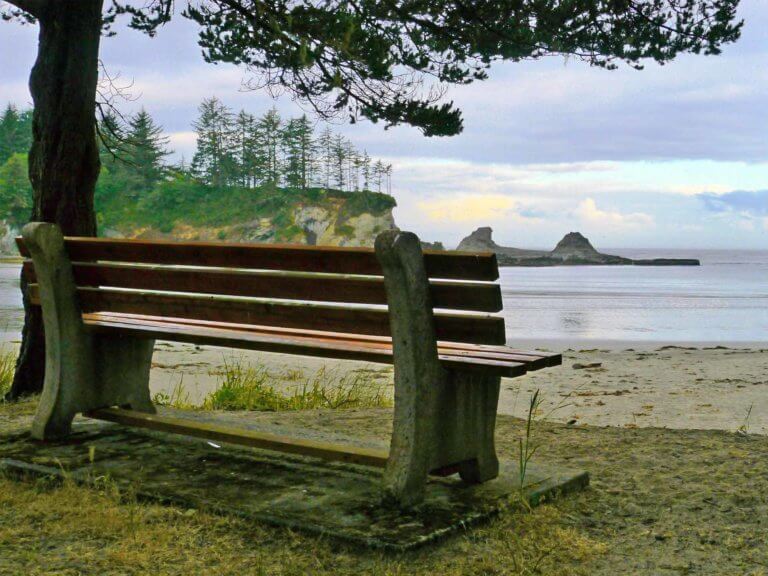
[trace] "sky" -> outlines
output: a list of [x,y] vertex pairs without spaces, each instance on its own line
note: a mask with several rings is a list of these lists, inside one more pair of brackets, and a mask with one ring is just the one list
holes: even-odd
[[[451,248],[478,226],[492,226],[497,243],[516,247],[551,248],[568,231],[581,231],[598,247],[768,249],[768,4],[763,0],[742,0],[739,16],[745,20],[742,38],[718,56],[685,55],[662,67],[648,61],[641,72],[622,65],[616,72],[593,68],[582,62],[555,57],[525,63],[504,63],[494,66],[487,81],[449,89],[446,97],[464,111],[464,133],[450,138],[425,138],[417,129],[361,122],[353,125],[333,123],[359,148],[394,165],[392,191],[398,203],[394,216],[400,228],[416,232],[423,240],[440,241]],[[119,104],[124,113],[146,108],[170,136],[175,156],[191,158],[196,143],[191,126],[201,99],[215,95],[229,106],[259,114],[274,106],[285,116],[298,116],[306,110],[284,94],[274,99],[264,91],[246,91],[247,71],[231,65],[213,65],[203,62],[194,24],[178,16],[152,40],[136,31],[119,29],[116,37],[103,39],[101,57],[110,76],[117,76],[134,99]],[[25,107],[31,102],[26,81],[36,53],[36,27],[0,22],[0,105],[9,101]]]

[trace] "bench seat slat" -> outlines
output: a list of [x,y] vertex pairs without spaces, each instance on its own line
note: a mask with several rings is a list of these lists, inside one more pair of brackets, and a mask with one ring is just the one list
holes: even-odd
[[[315,335],[330,338],[350,339],[391,344],[391,338],[384,336],[374,336],[358,334],[349,334],[284,328],[268,326],[250,326],[241,324],[218,322],[214,323],[190,319],[175,319],[170,320],[175,323],[224,328],[229,328],[237,330],[264,332],[271,332],[288,335]],[[562,361],[562,355],[558,353],[514,349],[505,345],[488,345],[457,342],[438,341],[438,347],[447,349],[474,350],[512,354],[536,359],[541,358],[546,358],[551,366],[560,365]],[[162,321],[167,320],[162,318],[131,314],[120,314],[108,312],[99,312],[98,317],[113,317],[118,320],[134,319],[140,322],[147,320],[152,321]]]
[[[284,336],[289,337],[314,337],[352,342],[370,343],[391,348],[391,338],[387,337],[282,328],[270,326],[254,326],[232,323],[210,322],[188,319],[176,318],[172,319],[132,314],[122,314],[107,312],[83,314],[84,321],[110,321],[140,325],[146,323],[167,323],[197,327],[205,327]],[[520,350],[505,346],[480,345],[457,342],[438,341],[438,350],[444,354],[483,357],[527,363],[529,370],[562,365],[562,355],[558,353]]]
[[[113,287],[133,289],[279,299],[387,305],[386,292],[382,277],[375,277],[286,273],[278,271],[260,272],[236,270],[184,269],[156,266],[83,262],[73,262],[73,269],[76,285],[86,287]],[[430,284],[433,306],[437,308],[483,312],[499,312],[502,308],[501,290],[498,284],[432,280]],[[36,282],[33,263],[28,259],[23,265],[24,278],[32,285]]]
[[[105,318],[98,314],[84,314],[84,323],[89,330],[100,333],[129,334],[140,337],[272,352],[384,363],[393,363],[392,347],[376,343],[315,336],[290,336],[267,333],[181,324],[175,324],[167,320],[132,322],[128,319],[123,321],[117,318]],[[535,362],[519,362],[489,358],[457,355],[451,351],[439,350],[438,358],[447,369],[488,372],[507,377],[523,376]]]
[[[66,237],[65,244],[71,261],[95,261],[130,262],[152,264],[205,266],[350,274],[381,275],[382,269],[372,248],[362,248],[269,244],[154,241],[149,240]],[[498,277],[498,264],[494,253],[443,252],[424,250],[425,265],[428,277],[433,278],[485,281],[495,281]],[[21,255],[30,257],[22,238],[16,238]]]

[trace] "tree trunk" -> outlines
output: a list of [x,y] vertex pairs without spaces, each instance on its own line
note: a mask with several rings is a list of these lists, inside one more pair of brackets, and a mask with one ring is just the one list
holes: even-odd
[[[29,156],[29,175],[34,192],[34,204],[31,220],[58,223],[65,235],[96,236],[96,223],[93,199],[100,166],[95,127],[95,101],[98,76],[98,59],[102,22],[103,0],[80,0],[73,2],[46,1],[38,16],[39,42],[37,59],[30,76],[30,89],[34,104],[33,127],[33,141]],[[12,399],[42,391],[45,365],[45,351],[41,310],[29,304],[26,284],[22,278],[25,314],[22,342],[12,387],[6,398]]]

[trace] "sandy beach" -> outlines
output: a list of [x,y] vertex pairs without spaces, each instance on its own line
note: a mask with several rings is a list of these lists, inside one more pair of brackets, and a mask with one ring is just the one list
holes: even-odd
[[[562,366],[534,372],[520,378],[503,381],[499,414],[525,417],[530,396],[538,388],[544,401],[538,416],[557,422],[600,426],[641,427],[661,427],[681,429],[715,429],[735,432],[744,426],[749,433],[768,434],[768,344],[764,347],[737,348],[718,346],[654,346],[566,350]],[[201,403],[209,392],[215,388],[226,363],[238,362],[266,367],[277,388],[288,389],[324,370],[329,384],[346,375],[365,374],[375,385],[392,386],[392,371],[390,366],[222,349],[160,342],[156,347],[151,382],[152,392],[183,393],[189,403]]]

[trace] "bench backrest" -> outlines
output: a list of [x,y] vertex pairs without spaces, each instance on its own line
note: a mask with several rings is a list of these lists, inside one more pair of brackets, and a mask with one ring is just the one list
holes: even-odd
[[[67,237],[65,243],[73,269],[82,311],[127,313],[163,317],[381,336],[390,336],[386,293],[380,265],[373,249],[287,245],[155,241]],[[424,258],[434,310],[435,330],[438,340],[480,344],[505,344],[504,318],[486,314],[501,311],[502,305],[496,258],[493,253],[472,253],[449,251],[424,251]],[[23,241],[20,237],[16,242],[25,259],[23,270],[32,304],[39,303],[34,267]]]

